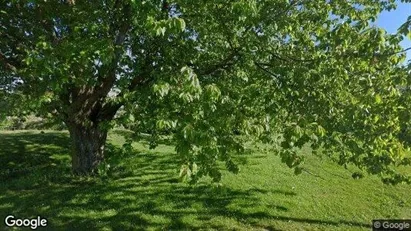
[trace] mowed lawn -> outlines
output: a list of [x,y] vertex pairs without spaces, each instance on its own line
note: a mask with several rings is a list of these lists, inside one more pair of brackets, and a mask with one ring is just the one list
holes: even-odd
[[[352,171],[343,168],[327,160],[312,156],[305,150],[307,171],[297,176],[281,162],[275,154],[256,151],[236,159],[241,163],[240,173],[235,175],[225,171],[220,185],[212,183],[206,178],[194,186],[179,182],[178,178],[179,168],[178,159],[172,146],[161,144],[156,150],[149,150],[144,141],[135,144],[135,152],[124,154],[121,162],[112,164],[112,171],[105,177],[77,179],[70,176],[69,140],[67,132],[44,131],[18,131],[16,132],[0,132],[0,230],[5,229],[3,219],[9,214],[22,218],[29,218],[39,216],[49,219],[49,230],[260,230],[370,230],[372,220],[378,218],[406,219],[411,217],[411,185],[385,186],[374,176],[355,180],[351,178]],[[111,132],[109,139],[109,156],[118,155],[118,148],[125,141],[120,132]]]

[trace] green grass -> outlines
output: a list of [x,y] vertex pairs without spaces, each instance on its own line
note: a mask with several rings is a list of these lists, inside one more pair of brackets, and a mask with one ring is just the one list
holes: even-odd
[[[122,162],[114,167],[107,177],[77,179],[70,176],[69,140],[66,132],[47,131],[43,134],[38,131],[0,132],[0,231],[4,228],[3,219],[8,214],[26,218],[39,215],[50,220],[47,229],[56,230],[214,230],[369,230],[372,218],[395,218],[400,219],[411,218],[411,185],[385,186],[375,176],[357,180],[351,179],[351,172],[326,160],[311,156],[306,150],[307,162],[304,166],[310,171],[296,177],[274,154],[265,154],[256,151],[249,154],[247,158],[247,164],[241,166],[240,174],[234,175],[225,171],[221,184],[211,184],[207,178],[193,186],[178,182],[178,160],[172,146],[160,145],[156,150],[149,150],[143,142],[135,144],[135,152],[127,154]],[[125,139],[119,133],[114,132],[110,135],[108,148],[112,156]]]

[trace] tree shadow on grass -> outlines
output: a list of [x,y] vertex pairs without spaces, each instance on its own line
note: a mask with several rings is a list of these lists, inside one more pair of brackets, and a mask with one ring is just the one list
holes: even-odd
[[51,133],[29,132],[20,132],[18,133],[0,133],[0,180],[15,180],[19,178],[26,177],[35,171],[36,174],[45,173],[53,173],[58,172],[60,173],[69,171],[69,152],[70,142],[68,134],[60,132]]
[[[277,230],[274,226],[260,224],[262,220],[296,222],[303,224],[312,224],[336,226],[347,225],[368,228],[367,224],[344,221],[328,221],[291,217],[286,215],[290,209],[280,203],[267,205],[261,204],[259,197],[267,193],[290,197],[296,196],[295,192],[273,189],[258,188],[246,189],[232,189],[228,187],[216,187],[209,184],[200,184],[192,186],[178,182],[177,178],[178,160],[174,153],[146,153],[142,152],[122,153],[115,146],[109,145],[109,157],[119,155],[123,160],[114,167],[112,171],[107,177],[74,179],[65,180],[68,174],[57,174],[58,168],[52,164],[62,164],[52,157],[57,146],[61,155],[68,152],[68,139],[67,135],[51,134],[42,137],[38,134],[31,135],[13,136],[0,134],[2,139],[7,141],[8,145],[2,144],[0,154],[1,160],[24,161],[27,166],[37,165],[38,158],[42,158],[42,162],[49,163],[56,176],[53,180],[47,179],[37,187],[31,187],[30,182],[25,187],[13,188],[14,182],[18,182],[20,176],[9,178],[0,188],[5,193],[0,194],[0,220],[10,213],[19,217],[35,217],[39,215],[49,219],[48,230],[100,230],[104,228],[109,228],[115,230],[141,230],[150,229],[161,230],[232,229],[248,227],[257,227],[269,230]],[[45,150],[26,148],[28,144],[42,146]],[[40,155],[32,157],[14,157],[18,155]],[[54,145],[52,149],[47,149],[50,144]],[[63,163],[67,164],[66,159]]]

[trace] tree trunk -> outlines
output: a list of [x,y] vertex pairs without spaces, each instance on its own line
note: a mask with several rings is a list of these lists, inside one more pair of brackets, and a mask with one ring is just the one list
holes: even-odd
[[72,142],[72,169],[74,174],[79,175],[89,175],[96,174],[98,165],[103,161],[104,157],[104,149],[107,137],[107,132],[100,129],[98,125],[94,125],[91,127],[87,127],[82,125],[74,124],[67,124],[70,133],[70,137]]

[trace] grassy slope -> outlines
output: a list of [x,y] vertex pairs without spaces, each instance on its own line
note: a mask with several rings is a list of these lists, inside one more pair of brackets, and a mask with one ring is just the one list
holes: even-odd
[[[73,180],[70,176],[68,151],[69,145],[67,133],[49,131],[42,135],[37,131],[30,132],[0,132],[0,217],[2,221],[7,214],[13,214],[19,217],[32,217],[40,215],[49,219],[50,229],[89,230],[136,230],[141,229],[156,230],[160,229],[175,230],[197,229],[238,230],[369,230],[371,220],[377,218],[411,218],[411,185],[401,185],[396,187],[383,185],[378,179],[371,177],[359,180],[352,180],[350,172],[328,161],[308,156],[306,166],[312,174],[293,175],[292,171],[279,162],[278,157],[255,152],[249,156],[247,165],[242,166],[239,175],[224,174],[222,185],[209,184],[206,180],[194,186],[178,183],[178,165],[176,156],[172,146],[160,145],[156,150],[148,150],[143,143],[135,144],[136,152],[128,155],[108,178]],[[123,142],[123,138],[113,132],[110,137],[110,150]],[[8,169],[20,169],[17,171],[6,173]],[[0,230],[4,228],[1,220]]]

